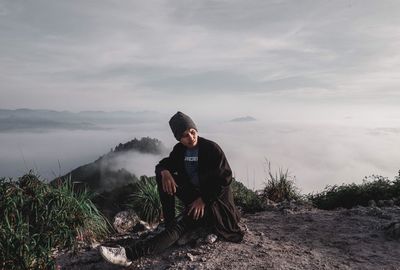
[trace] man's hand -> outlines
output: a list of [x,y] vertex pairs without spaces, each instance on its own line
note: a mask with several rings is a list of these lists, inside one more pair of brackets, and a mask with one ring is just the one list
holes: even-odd
[[162,185],[164,192],[168,193],[169,195],[173,195],[176,193],[176,189],[177,185],[174,179],[171,174],[168,170],[163,170],[162,172],[161,170],[162,181]]
[[194,214],[193,215],[193,219],[197,220],[198,219],[203,217],[204,215],[205,204],[202,199],[203,198],[199,197],[194,201],[193,201],[189,208],[188,215]]

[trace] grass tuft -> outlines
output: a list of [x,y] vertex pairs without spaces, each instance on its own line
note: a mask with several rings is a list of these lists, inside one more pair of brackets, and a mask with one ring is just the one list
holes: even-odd
[[162,211],[161,202],[159,196],[156,182],[155,177],[148,177],[142,176],[140,180],[136,185],[136,191],[131,195],[130,200],[127,206],[135,211],[141,219],[151,224],[156,222],[160,220]]
[[73,185],[71,181],[67,181],[56,188],[42,182],[37,176],[31,172],[16,180],[0,178],[0,212],[4,216],[0,221],[0,269],[54,269],[54,260],[52,253],[57,249],[76,249],[78,245],[78,240],[88,241],[106,236],[109,230],[109,225],[90,200],[90,194],[86,192],[77,193],[73,191]]
[[295,185],[295,177],[289,174],[289,171],[279,168],[278,172],[273,172],[271,168],[271,163],[266,159],[267,165],[267,175],[266,184],[263,191],[263,197],[276,202],[281,202],[287,200],[287,201],[294,200],[298,200],[302,198],[298,189]]
[[[140,181],[135,184],[136,186],[134,193],[130,197],[130,199],[127,205],[127,208],[134,210],[138,215],[141,219],[151,224],[157,223],[161,221],[162,215],[162,208],[161,201],[159,197],[157,183],[155,177],[141,176]],[[176,213],[180,213],[184,207],[180,200],[176,198]]]

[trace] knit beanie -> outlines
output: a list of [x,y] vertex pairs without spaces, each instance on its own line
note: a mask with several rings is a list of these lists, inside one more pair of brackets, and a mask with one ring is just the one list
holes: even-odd
[[172,116],[169,122],[169,124],[173,133],[175,138],[179,141],[186,130],[192,128],[196,130],[197,130],[197,128],[195,124],[191,118],[185,114],[179,111],[174,115]]

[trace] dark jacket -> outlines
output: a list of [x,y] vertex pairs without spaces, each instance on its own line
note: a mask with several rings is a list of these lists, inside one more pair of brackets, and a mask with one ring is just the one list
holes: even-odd
[[[216,143],[198,136],[198,168],[200,188],[199,193],[206,205],[206,208],[210,209],[213,225],[216,232],[225,239],[234,242],[240,242],[243,238],[243,234],[238,225],[239,219],[239,214],[234,203],[232,191],[230,185],[232,181],[232,172],[224,153],[220,147]],[[156,168],[156,175],[166,168],[172,174],[176,173],[188,179],[184,163],[184,157],[186,148],[183,144],[179,143],[174,146],[169,156],[160,161]]]

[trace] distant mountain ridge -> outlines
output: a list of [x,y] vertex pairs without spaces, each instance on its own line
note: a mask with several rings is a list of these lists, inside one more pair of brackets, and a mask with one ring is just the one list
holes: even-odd
[[138,177],[124,168],[114,169],[118,168],[116,159],[125,153],[135,151],[144,154],[160,155],[168,150],[167,149],[160,140],[154,138],[144,137],[139,140],[135,138],[129,142],[121,143],[108,153],[100,157],[96,160],[94,162],[83,165],[75,169],[61,177],[55,179],[50,182],[54,184],[61,180],[70,179],[81,183],[91,191],[99,193],[98,192],[108,191],[131,183],[135,183],[138,179]]
[[166,152],[167,150],[166,148],[161,141],[147,137],[144,137],[139,140],[135,138],[132,140],[128,142],[123,144],[121,143],[117,146],[115,147],[114,152],[120,152],[133,151],[131,150],[137,151],[142,153],[157,154],[161,154]]
[[257,119],[251,116],[244,116],[246,117],[241,117],[235,118],[229,121],[232,122],[249,122],[256,121]]
[[64,129],[71,130],[84,129],[82,130],[94,129],[104,129],[103,125],[128,124],[148,123],[157,121],[160,117],[160,113],[153,111],[141,111],[137,112],[119,111],[108,112],[100,111],[84,111],[75,113],[67,111],[42,110],[24,109],[8,110],[4,109],[0,109],[0,132],[28,130]]

